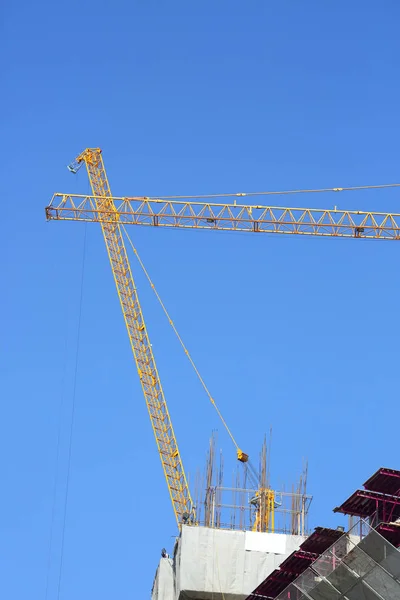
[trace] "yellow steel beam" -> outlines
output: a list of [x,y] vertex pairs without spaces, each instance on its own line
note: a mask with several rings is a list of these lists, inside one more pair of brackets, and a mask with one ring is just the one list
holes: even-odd
[[136,197],[115,197],[106,201],[101,197],[100,188],[91,196],[64,194],[55,194],[46,210],[47,220],[66,220],[99,222],[104,226],[114,222],[117,214],[119,224],[127,224],[162,227],[233,231],[244,231],[258,233],[294,234],[303,235],[394,240],[400,240],[400,214],[392,213],[303,208],[276,207],[270,206],[208,203],[191,200],[190,201]]
[[94,196],[92,200],[93,211],[99,214],[107,213],[107,219],[100,222],[129,338],[150,418],[178,526],[182,523],[183,513],[192,513],[192,502],[183,466],[171,420],[152,350],[120,227],[120,216],[111,193],[100,149],[86,149],[69,168],[75,173],[81,164],[85,164]]

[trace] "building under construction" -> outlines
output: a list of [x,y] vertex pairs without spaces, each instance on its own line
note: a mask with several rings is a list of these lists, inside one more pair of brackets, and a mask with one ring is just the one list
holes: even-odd
[[[100,148],[90,148],[81,153],[68,169],[75,174],[82,165],[86,166],[92,191],[90,196],[55,194],[46,209],[47,220],[97,222],[101,227],[131,347],[149,414],[179,533],[171,557],[163,550],[152,590],[152,600],[271,600],[276,598],[280,600],[400,600],[400,471],[381,469],[335,511],[359,520],[346,532],[319,527],[310,533],[307,522],[311,499],[307,491],[307,467],[297,483],[288,490],[274,490],[270,480],[269,448],[265,442],[261,452],[259,469],[255,469],[247,454],[241,449],[182,340],[126,230],[127,225],[237,232],[353,238],[358,244],[362,239],[400,241],[400,214],[339,210],[264,206],[260,204],[237,204],[247,195],[257,202],[256,194],[224,194],[217,203],[214,196],[180,198],[112,197]],[[230,482],[226,482],[222,459],[216,460],[215,439],[211,440],[208,460],[204,474],[197,477],[195,489],[190,491],[131,269],[125,239],[129,243],[185,353],[235,447],[239,468]],[[339,192],[343,188],[310,191]]]
[[[174,547],[173,556],[163,556],[159,563],[152,590],[152,600],[380,600],[400,600],[400,471],[381,468],[364,483],[363,489],[357,490],[334,511],[349,516],[350,530],[316,527],[312,533],[303,530],[264,532],[234,527],[234,523],[226,530],[218,519],[203,525],[183,525]],[[303,522],[299,512],[292,509],[289,513],[293,522]],[[300,500],[307,508],[311,498],[300,493]],[[251,504],[251,489],[244,492]],[[297,493],[292,499],[296,505]],[[219,508],[223,502],[215,502]]]

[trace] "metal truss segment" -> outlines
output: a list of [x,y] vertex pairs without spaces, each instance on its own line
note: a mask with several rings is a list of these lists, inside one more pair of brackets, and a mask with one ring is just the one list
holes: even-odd
[[60,220],[79,220],[100,222],[129,338],[162,464],[178,525],[181,525],[183,513],[192,511],[192,502],[183,466],[147,332],[119,223],[142,223],[137,217],[147,216],[147,224],[151,224],[148,216],[154,212],[151,204],[142,199],[135,200],[135,211],[129,199],[118,199],[118,208],[112,196],[99,149],[86,149],[73,164],[70,170],[77,170],[81,162],[85,163],[94,196],[83,196],[61,195],[60,202],[56,207],[49,207],[46,211],[48,217]]
[[148,198],[112,198],[113,205],[104,197],[55,194],[50,204],[46,209],[46,215],[49,220],[78,220],[105,223],[116,222],[126,224],[179,228],[253,232],[258,233],[272,233],[357,238],[396,240],[400,239],[400,214],[375,212],[347,211],[324,209],[254,206],[152,199]]

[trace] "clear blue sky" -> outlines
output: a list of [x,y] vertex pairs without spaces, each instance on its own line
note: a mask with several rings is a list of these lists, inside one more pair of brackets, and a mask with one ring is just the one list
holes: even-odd
[[[88,182],[83,170],[74,178],[64,166],[87,146],[102,146],[114,195],[185,194],[354,185],[399,181],[399,5],[397,1],[208,1],[28,2],[24,0],[2,8],[2,219],[3,294],[1,299],[2,377],[0,536],[0,596],[12,600],[45,598],[59,412],[63,412],[53,547],[47,598],[56,600],[79,302],[84,225],[77,223],[45,223],[44,208],[55,191],[88,193]],[[398,434],[398,369],[399,243],[226,235],[133,229],[133,237],[150,272],[242,447],[256,457],[264,434],[273,425],[273,483],[290,485],[299,473],[303,456],[309,458],[309,491],[315,495],[310,524],[337,525],[340,521],[330,511],[380,466],[399,467]],[[175,524],[99,229],[88,225],[69,497],[60,598],[64,599],[148,598],[161,547],[172,548]],[[186,468],[192,473],[203,464],[210,430],[220,427],[140,272],[138,278],[143,306]],[[372,192],[307,198],[307,205],[400,211],[398,191]],[[222,432],[219,437],[227,458],[233,450]]]

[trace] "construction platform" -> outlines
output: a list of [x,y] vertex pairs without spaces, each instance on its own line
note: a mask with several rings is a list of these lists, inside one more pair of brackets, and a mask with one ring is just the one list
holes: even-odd
[[[325,552],[319,557],[300,575],[278,595],[267,596],[254,593],[247,600],[400,600],[400,552],[377,531],[361,520],[352,530],[342,536]],[[360,526],[362,531],[360,535]]]
[[174,547],[173,557],[163,557],[159,563],[152,591],[152,600],[400,600],[400,471],[382,468],[363,484],[364,489],[355,491],[335,512],[360,519],[346,533],[343,528],[333,529],[318,527],[309,535],[230,530],[196,525],[183,525]]

